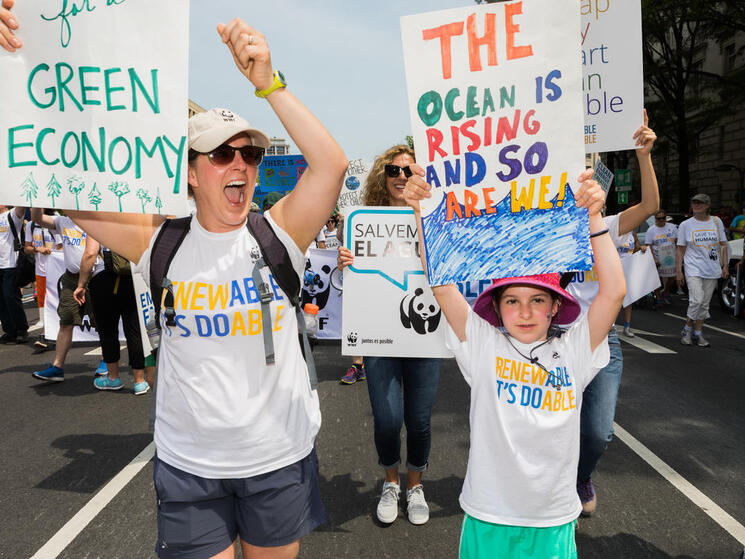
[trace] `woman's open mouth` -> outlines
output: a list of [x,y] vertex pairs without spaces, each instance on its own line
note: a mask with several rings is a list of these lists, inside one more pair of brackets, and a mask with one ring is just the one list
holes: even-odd
[[244,203],[245,199],[245,192],[246,182],[239,180],[231,180],[224,188],[225,196],[232,205],[240,205]]

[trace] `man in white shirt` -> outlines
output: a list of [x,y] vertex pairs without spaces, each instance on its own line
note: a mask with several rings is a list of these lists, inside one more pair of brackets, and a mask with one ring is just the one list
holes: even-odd
[[[20,290],[15,286],[16,274],[16,267],[18,251],[22,249],[23,219],[26,207],[16,207],[10,210],[5,210],[0,213],[0,323],[4,332],[0,339],[0,343],[11,344],[28,342],[28,322],[23,308]],[[15,230],[15,235],[11,226],[11,219]]]
[[728,247],[723,224],[718,217],[710,216],[710,197],[705,194],[696,194],[691,201],[694,216],[679,224],[677,240],[677,279],[679,286],[687,284],[689,293],[689,302],[686,322],[681,339],[682,345],[695,345],[708,348],[709,342],[702,336],[702,329],[705,319],[709,318],[709,304],[719,278],[728,278]]

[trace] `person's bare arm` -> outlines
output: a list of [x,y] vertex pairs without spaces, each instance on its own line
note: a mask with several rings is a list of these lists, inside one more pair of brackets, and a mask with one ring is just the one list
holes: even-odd
[[676,245],[676,268],[677,282],[679,287],[685,286],[685,277],[683,271],[683,264],[686,246]]
[[148,246],[152,235],[163,222],[165,218],[159,215],[147,215],[128,213],[81,211],[68,210],[67,214],[86,234],[131,261],[137,263]]
[[76,301],[81,305],[85,304],[85,287],[91,275],[94,266],[98,257],[100,249],[100,244],[87,233],[86,240],[86,247],[80,265],[78,284],[73,294]]
[[49,229],[55,229],[55,225],[53,217],[48,215],[44,214],[41,208],[31,208],[30,212],[32,221],[37,225]]
[[[287,88],[281,88],[268,95],[267,100],[291,138],[305,158],[308,166],[300,178],[295,189],[271,208],[270,215],[277,224],[288,233],[303,252],[308,248],[336,205],[348,163],[342,149],[318,119]],[[269,88],[274,80],[270,54],[266,39],[261,33],[238,18],[226,25],[218,24],[218,32],[233,56],[236,66],[258,90]]]
[[658,210],[660,201],[658,185],[651,158],[651,151],[657,135],[648,127],[648,116],[645,108],[644,113],[644,124],[635,132],[634,137],[637,146],[636,153],[641,175],[641,186],[642,197],[641,202],[619,213],[618,234],[622,235],[632,231]]

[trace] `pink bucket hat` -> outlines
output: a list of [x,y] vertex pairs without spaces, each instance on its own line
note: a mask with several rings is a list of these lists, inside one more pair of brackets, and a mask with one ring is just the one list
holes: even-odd
[[503,326],[492,304],[492,295],[495,290],[501,287],[518,284],[534,286],[552,291],[561,297],[562,303],[554,320],[557,324],[570,324],[581,314],[581,308],[576,299],[560,286],[560,273],[545,274],[498,279],[492,280],[492,285],[480,294],[473,305],[474,312],[496,327]]

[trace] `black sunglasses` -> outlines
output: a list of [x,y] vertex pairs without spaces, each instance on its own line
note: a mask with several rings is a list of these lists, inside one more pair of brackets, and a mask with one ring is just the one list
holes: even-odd
[[666,216],[661,216],[663,217],[655,217],[655,220],[658,221],[662,220],[662,221],[666,220]]
[[402,170],[406,178],[411,177],[413,173],[410,168],[410,166],[401,167],[397,165],[390,164],[385,164],[385,175],[391,178],[395,178],[399,176]]
[[[227,144],[222,144],[213,150],[205,154],[214,165],[221,166],[226,166],[232,163],[234,159],[236,151],[240,153],[242,159],[248,166],[259,166],[262,162],[265,150],[263,147],[248,145],[250,146],[234,147]],[[200,152],[193,151],[193,156],[189,159],[194,159]]]

